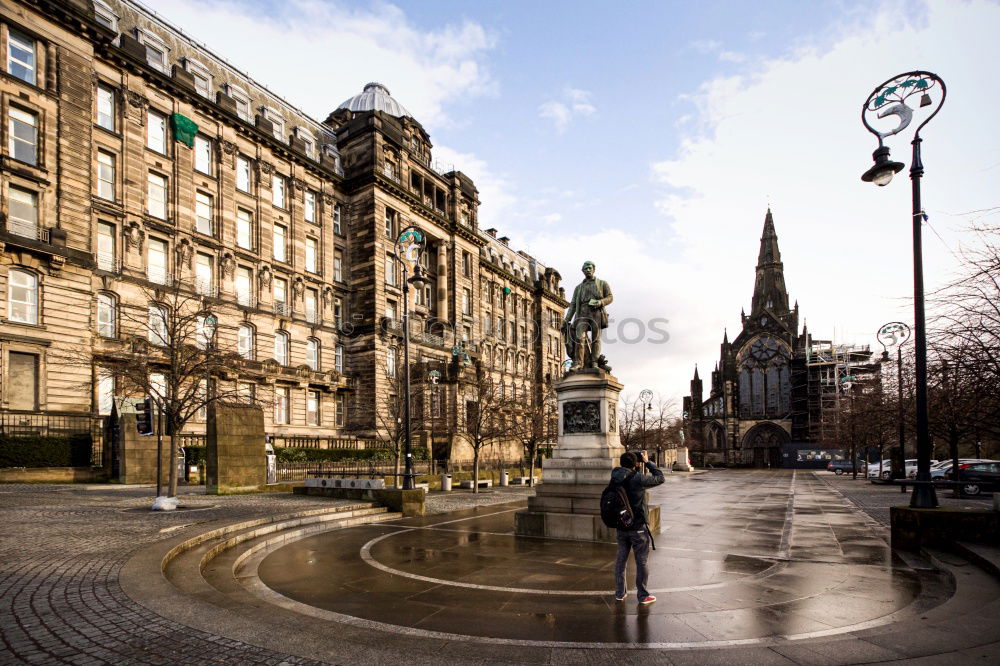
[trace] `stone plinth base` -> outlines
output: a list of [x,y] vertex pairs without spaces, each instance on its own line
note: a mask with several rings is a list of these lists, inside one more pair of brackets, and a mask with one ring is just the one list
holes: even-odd
[[693,471],[693,467],[690,464],[689,455],[687,447],[678,447],[677,449],[676,458],[672,465],[672,471],[683,471],[688,472]]
[[890,507],[891,535],[891,544],[894,549],[916,551],[925,546],[943,547],[948,548],[957,542],[968,542],[986,544],[994,546],[1000,545],[1000,513],[987,509],[960,507],[942,507],[931,509],[921,509],[904,506]]
[[309,487],[301,486],[293,489],[294,494],[342,499],[371,501],[386,507],[392,511],[402,513],[404,517],[419,517],[425,514],[425,493],[424,489],[404,490],[392,488],[376,489],[317,487]]
[[[533,511],[529,509],[515,513],[515,531],[516,535],[550,538],[616,543],[616,530],[603,525],[598,509],[597,515],[582,513],[563,513],[552,511]],[[660,525],[660,505],[648,506],[648,527],[653,534],[658,533]],[[589,499],[588,503],[596,503]]]

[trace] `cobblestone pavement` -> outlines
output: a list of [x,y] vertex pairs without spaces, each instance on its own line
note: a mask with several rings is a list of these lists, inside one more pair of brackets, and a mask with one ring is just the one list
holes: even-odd
[[[330,505],[330,500],[285,494],[217,497],[181,490],[182,505],[189,508],[170,513],[150,512],[152,489],[135,487],[0,484],[0,663],[137,664],[307,664],[320,663],[276,653],[170,622],[130,600],[118,585],[118,572],[138,548],[169,536],[178,529],[219,519],[236,521],[256,516]],[[429,498],[428,510],[437,513],[475,504],[496,504],[526,496],[532,489],[512,488],[479,494],[463,493]]]
[[[901,493],[900,488],[896,486],[873,484],[868,480],[859,478],[855,480],[848,474],[838,476],[829,472],[814,472],[815,476],[848,499],[881,525],[888,528],[890,524],[890,507],[895,506],[908,505],[912,488],[908,488],[906,493]],[[959,499],[954,498],[951,490],[938,489],[937,496],[941,506],[973,506],[979,508],[987,508],[992,506],[992,496]]]

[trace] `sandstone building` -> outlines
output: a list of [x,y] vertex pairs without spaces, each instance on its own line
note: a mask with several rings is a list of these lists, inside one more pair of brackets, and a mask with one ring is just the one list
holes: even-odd
[[[422,262],[431,281],[411,295],[411,360],[419,381],[423,370],[479,361],[518,394],[538,400],[558,375],[562,354],[558,326],[566,304],[558,273],[478,224],[479,197],[474,182],[459,170],[436,170],[429,134],[382,85],[371,82],[321,120],[311,118],[154,14],[126,0],[14,0],[0,4],[0,32],[3,132],[0,250],[0,422],[4,427],[64,425],[108,414],[119,391],[101,365],[120,352],[128,324],[153,316],[158,290],[170,286],[198,297],[217,323],[211,332],[218,347],[233,350],[232,372],[212,378],[267,403],[264,428],[271,434],[332,437],[376,434],[376,413],[401,366],[402,273],[393,253],[400,229],[416,223],[430,240]],[[445,372],[432,400],[421,401],[419,418],[433,419],[446,443],[459,431],[467,399],[453,373]],[[93,362],[65,363],[82,355]]]

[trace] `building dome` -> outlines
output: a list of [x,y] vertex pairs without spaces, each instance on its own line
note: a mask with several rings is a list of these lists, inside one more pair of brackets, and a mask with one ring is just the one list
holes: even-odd
[[379,83],[373,82],[365,85],[363,92],[346,100],[336,108],[342,108],[354,112],[380,111],[396,117],[413,117],[410,113],[390,95],[389,89]]

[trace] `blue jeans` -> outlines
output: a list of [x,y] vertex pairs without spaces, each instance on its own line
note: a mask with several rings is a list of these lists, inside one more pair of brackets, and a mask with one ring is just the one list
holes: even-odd
[[639,600],[645,599],[649,594],[646,586],[648,578],[647,563],[650,545],[648,533],[645,526],[635,530],[617,530],[617,541],[618,547],[615,565],[615,575],[616,597],[623,597],[626,592],[625,570],[630,550],[634,552],[636,567],[636,586]]

